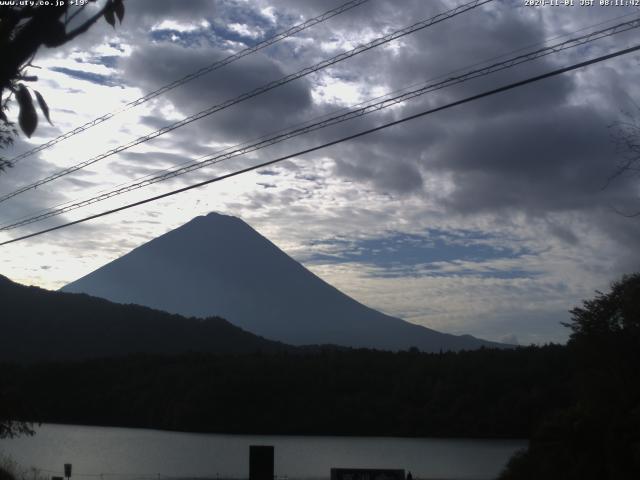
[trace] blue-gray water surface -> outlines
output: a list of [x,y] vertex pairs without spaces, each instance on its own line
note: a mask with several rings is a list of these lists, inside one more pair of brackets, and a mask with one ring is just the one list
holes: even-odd
[[38,469],[45,476],[62,475],[64,462],[73,464],[73,480],[165,480],[169,477],[188,478],[248,478],[249,445],[275,445],[275,472],[277,476],[292,479],[328,479],[331,467],[356,468],[402,468],[412,472],[414,478],[427,479],[487,479],[496,477],[514,452],[526,446],[526,440],[426,439],[376,437],[287,436],[201,434],[137,429],[46,424],[38,428],[35,436],[0,440],[0,454],[11,457],[22,467]]

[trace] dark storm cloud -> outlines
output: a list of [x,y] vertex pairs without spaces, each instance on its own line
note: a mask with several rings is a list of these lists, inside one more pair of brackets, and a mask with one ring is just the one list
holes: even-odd
[[[373,0],[350,10],[331,20],[330,23],[319,27],[321,34],[333,31],[341,34],[350,33],[355,37],[364,29],[373,30],[379,32],[396,28],[407,22],[414,23],[420,18],[426,18],[440,12],[450,9],[454,6],[442,1],[403,0],[402,4],[392,1],[384,1]],[[346,0],[307,0],[303,2],[296,0],[265,0],[260,3],[265,6],[269,5],[274,8],[276,15],[285,14],[292,18],[298,16],[306,18],[312,17],[346,3]],[[321,38],[329,36],[320,34]]]
[[570,229],[570,227],[550,221],[547,225],[548,232],[553,236],[570,245],[576,246],[580,243],[580,239],[577,234]]
[[[302,116],[311,104],[309,85],[304,79],[287,85],[234,106],[208,119],[199,121],[200,134],[210,140],[239,140],[251,135],[259,134],[280,124],[282,120]],[[261,54],[255,54],[225,68],[192,81],[186,86],[172,91],[166,96],[181,113],[189,115],[238,96],[271,81],[280,79],[288,73],[276,62]],[[135,53],[124,64],[126,74],[133,77],[149,91],[183,76],[187,72],[193,72],[226,56],[222,52],[211,49],[186,49],[170,44],[153,45]]]
[[150,23],[165,19],[189,20],[193,20],[194,16],[194,12],[198,12],[198,18],[204,18],[216,15],[219,11],[218,4],[222,2],[211,0],[189,0],[188,6],[183,2],[172,0],[137,0],[126,4],[126,10],[127,19],[132,18],[132,21]]
[[336,167],[334,171],[337,175],[351,179],[368,181],[381,190],[393,193],[409,193],[418,190],[422,188],[423,180],[420,172],[415,165],[395,159],[376,157],[371,157],[367,159],[360,158],[356,163],[344,158],[336,161]]
[[461,141],[448,143],[436,160],[430,163],[430,167],[453,173],[456,188],[448,200],[449,206],[464,213],[505,208],[540,212],[562,209],[579,209],[601,203],[596,194],[600,189],[610,169],[609,159],[612,153],[607,130],[607,122],[591,109],[582,107],[566,107],[552,112],[527,112],[527,115],[498,117],[476,125],[470,125],[458,134]]

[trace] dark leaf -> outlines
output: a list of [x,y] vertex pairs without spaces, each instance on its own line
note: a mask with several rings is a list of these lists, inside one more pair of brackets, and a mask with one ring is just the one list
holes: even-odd
[[45,117],[50,124],[53,125],[53,124],[50,119],[49,113],[49,109],[47,104],[42,96],[39,92],[34,90],[35,95],[39,105]]
[[104,13],[104,17],[107,22],[108,23],[113,27],[115,28],[115,19],[113,3],[109,3],[105,9]]
[[65,43],[66,39],[66,29],[64,24],[59,20],[57,20],[50,23],[46,31],[43,36],[43,42],[45,46],[50,47],[56,47],[60,46]]
[[18,119],[19,124],[22,130],[27,137],[31,137],[37,126],[38,121],[36,112],[31,95],[28,90],[23,84],[19,84],[15,95],[20,108]]
[[125,9],[124,5],[123,0],[114,0],[114,10],[117,17],[121,24],[124,17]]

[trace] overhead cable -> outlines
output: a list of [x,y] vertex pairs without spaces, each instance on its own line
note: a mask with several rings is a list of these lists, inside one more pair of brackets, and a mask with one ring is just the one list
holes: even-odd
[[8,162],[14,164],[21,160],[46,149],[108,120],[119,114],[129,110],[197,78],[221,68],[242,58],[272,45],[280,41],[365,3],[370,0],[351,0],[340,6],[292,27],[250,47],[244,49],[221,60],[215,62],[153,91],[141,97],[126,104],[113,112],[105,114],[71,130],[47,142],[18,155]]
[[63,224],[9,240],[0,243],[1,246],[13,243],[99,218],[128,209],[165,198],[190,190],[214,183],[281,162],[285,160],[300,156],[351,140],[434,113],[520,87],[613,58],[628,54],[640,50],[640,44],[632,47],[601,56],[516,82],[453,102],[415,114],[326,143],[283,156],[191,185],[119,207]]
[[1,203],[20,194],[70,174],[111,156],[153,139],[239,103],[264,93],[359,54],[456,16],[490,2],[494,0],[475,0],[409,26],[380,37],[323,61],[277,80],[268,83],[251,91],[211,107],[165,127],[110,150],[97,156],[79,163],[0,197]]
[[599,39],[640,27],[640,18],[593,32],[499,62],[458,75],[447,78],[439,82],[426,84],[414,89],[343,113],[295,128],[284,131],[276,135],[260,139],[256,142],[229,148],[220,153],[207,156],[202,160],[190,163],[175,169],[166,171],[156,175],[149,175],[137,181],[92,197],[56,208],[0,226],[0,231],[6,231],[50,218],[135,190],[191,172],[215,164],[262,149],[295,137],[382,110],[425,94],[497,72],[571,48],[584,45]]

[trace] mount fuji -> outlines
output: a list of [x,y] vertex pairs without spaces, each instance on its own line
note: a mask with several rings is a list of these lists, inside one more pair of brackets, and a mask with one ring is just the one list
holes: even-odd
[[460,336],[442,333],[389,316],[359,303],[322,280],[286,254],[243,221],[235,217],[211,213],[199,217],[135,249],[121,257],[62,288],[64,292],[84,293],[124,304],[137,304],[186,316],[204,317],[219,316],[244,329],[267,338],[295,345],[324,344],[394,350],[402,350],[414,347],[429,352],[508,346],[465,335]]

